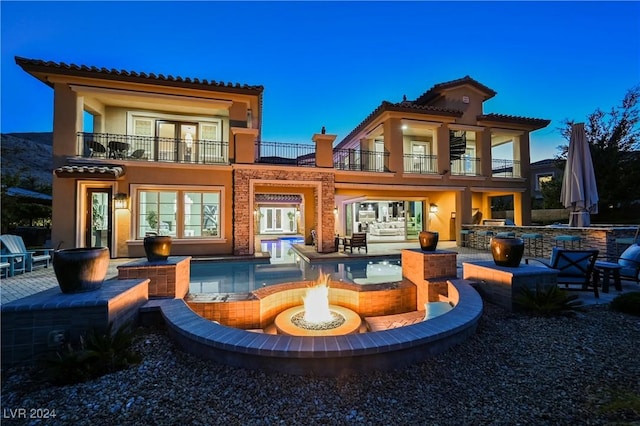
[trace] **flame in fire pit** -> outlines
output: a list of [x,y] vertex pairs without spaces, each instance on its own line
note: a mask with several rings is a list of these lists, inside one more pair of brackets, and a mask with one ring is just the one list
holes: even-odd
[[329,302],[328,293],[329,289],[328,284],[330,278],[328,274],[321,274],[316,285],[307,289],[306,296],[303,297],[305,311],[304,316],[305,321],[313,323],[319,323],[332,321],[333,317],[329,308]]

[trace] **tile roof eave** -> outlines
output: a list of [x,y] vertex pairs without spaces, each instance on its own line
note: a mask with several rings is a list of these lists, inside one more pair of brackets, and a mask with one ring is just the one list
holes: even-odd
[[487,114],[478,115],[477,118],[478,122],[506,123],[515,124],[520,124],[529,127],[531,131],[536,130],[543,128],[547,126],[551,123],[551,120],[510,115],[502,114],[491,113]]
[[468,76],[446,82],[436,84],[417,98],[414,102],[420,104],[425,104],[439,97],[444,90],[466,84],[472,85],[482,92],[486,93],[485,101],[497,95],[497,92],[467,75]]
[[[92,67],[81,65],[61,63],[50,61],[46,62],[42,60],[30,59],[16,56],[15,61],[24,71],[30,74],[39,73],[44,73],[94,78],[149,84],[157,84],[167,86],[235,93],[262,95],[264,87],[260,85],[254,86],[245,84],[217,82],[204,79],[175,77],[171,75],[166,76],[159,74],[130,71]],[[45,80],[40,79],[46,84],[52,85]]]
[[451,117],[460,117],[463,113],[457,110],[432,106],[426,106],[416,105],[412,103],[393,103],[386,101],[384,101],[370,114],[344,138],[336,145],[334,149],[339,149],[353,138],[358,133],[377,118],[380,115],[385,112],[403,112],[434,115],[441,115]]

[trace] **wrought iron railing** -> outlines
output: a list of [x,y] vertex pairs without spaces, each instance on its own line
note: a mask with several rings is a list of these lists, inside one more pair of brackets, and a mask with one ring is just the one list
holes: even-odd
[[370,151],[366,151],[358,149],[339,149],[334,151],[333,157],[334,159],[334,168],[341,170],[366,171],[373,172],[384,172],[389,170],[388,164],[389,160],[389,152]]
[[77,154],[84,157],[117,159],[135,161],[150,161],[209,164],[229,164],[228,142],[207,140],[190,140],[171,138],[103,133],[95,133],[79,132],[77,136]]
[[481,174],[480,163],[480,158],[472,157],[464,155],[459,159],[451,161],[451,174],[461,176],[478,176]]
[[492,159],[492,176],[495,177],[513,178],[522,176],[521,171],[520,165],[520,161],[514,160],[496,159]]
[[255,145],[255,163],[278,164],[284,164],[309,167],[314,167],[316,164],[315,149],[315,145],[307,144],[296,144],[272,142],[261,141],[257,141]]
[[437,156],[433,155],[405,154],[404,157],[404,173],[415,174],[433,174],[437,173]]

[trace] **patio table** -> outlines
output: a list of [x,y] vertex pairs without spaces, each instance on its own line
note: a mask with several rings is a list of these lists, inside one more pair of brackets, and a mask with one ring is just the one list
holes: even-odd
[[603,276],[602,291],[607,294],[609,290],[609,279],[610,275],[613,275],[614,285],[617,291],[622,291],[621,281],[620,274],[621,266],[617,263],[608,262],[604,261],[596,261],[594,267],[594,278],[595,282],[594,285],[598,286],[601,272]]

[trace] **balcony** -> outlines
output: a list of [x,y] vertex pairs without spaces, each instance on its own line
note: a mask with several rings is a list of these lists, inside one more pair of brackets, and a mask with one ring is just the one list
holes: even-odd
[[520,161],[515,160],[492,159],[492,177],[513,178],[517,178],[522,176],[520,165]]
[[463,156],[459,159],[451,161],[451,175],[462,176],[481,176],[480,158],[472,157],[466,155],[462,155]]
[[404,173],[409,174],[437,174],[437,156],[433,155],[405,154],[404,157]]
[[315,145],[305,144],[297,144],[257,141],[255,145],[255,162],[265,164],[273,164],[292,165],[306,167],[315,167],[316,163],[315,152]]
[[388,171],[389,156],[389,152],[370,151],[366,151],[358,149],[337,149],[339,150],[334,150],[333,157],[334,168],[340,170],[362,171],[373,172],[383,172]]
[[115,159],[133,161],[147,161],[208,164],[229,164],[228,151],[228,143],[223,141],[201,140],[190,140],[156,137],[101,133],[78,132],[77,137],[77,154],[86,158],[96,158]]

